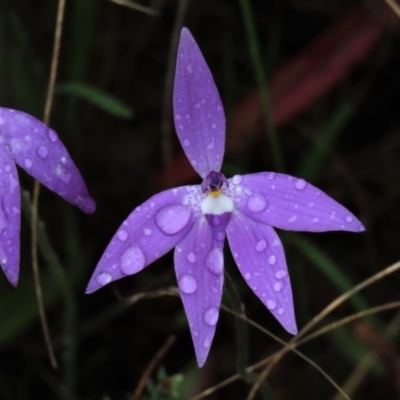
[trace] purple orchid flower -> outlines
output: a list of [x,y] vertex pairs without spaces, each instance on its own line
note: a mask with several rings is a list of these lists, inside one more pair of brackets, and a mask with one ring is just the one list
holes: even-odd
[[203,365],[207,357],[214,335],[222,297],[224,262],[222,251],[226,233],[237,266],[248,285],[288,332],[297,334],[290,281],[283,248],[280,240],[272,227],[289,230],[321,232],[331,230],[363,231],[364,227],[357,218],[346,209],[321,191],[305,181],[288,175],[266,172],[241,176],[237,175],[228,180],[220,171],[224,152],[225,132],[225,117],[221,101],[211,74],[199,49],[188,29],[183,28],[179,45],[173,98],[174,102],[174,120],[179,139],[191,164],[203,179],[203,184],[181,187],[165,191],[154,196],[133,211],[118,229],[99,262],[87,288],[88,294],[113,281],[138,272],[175,247],[174,260],[178,285],[190,328],[199,367]]
[[55,132],[35,118],[23,112],[0,107],[0,245],[0,264],[7,278],[13,286],[17,286],[19,274],[20,240],[20,195],[18,175],[15,163],[51,190],[55,192],[69,202],[77,206],[86,213],[93,213],[96,207],[94,200],[90,198],[85,183],[67,151]]

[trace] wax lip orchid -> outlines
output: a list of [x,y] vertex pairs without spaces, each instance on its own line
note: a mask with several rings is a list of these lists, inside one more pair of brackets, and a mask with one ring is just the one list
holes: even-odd
[[19,272],[20,244],[20,196],[19,183],[16,165],[17,164],[48,188],[58,194],[69,202],[77,206],[84,212],[91,213],[95,210],[95,203],[90,197],[84,182],[79,172],[67,151],[55,132],[35,118],[23,112],[0,107],[0,261],[1,266],[6,276],[12,285],[16,286],[18,282]]
[[280,240],[272,227],[289,230],[321,232],[331,230],[364,231],[364,226],[351,213],[324,193],[303,180],[287,175],[268,172],[238,176],[228,179],[220,172],[225,142],[225,117],[221,101],[211,74],[199,49],[188,29],[182,28],[178,52],[173,98],[174,118],[177,134],[190,163],[203,179],[203,184],[181,187],[159,193],[134,210],[121,225],[102,256],[87,287],[88,294],[115,280],[136,273],[175,247],[174,260],[178,285],[191,332],[199,367],[205,362],[213,339],[218,318],[223,287],[224,262],[222,250],[226,234],[238,268],[249,286],[287,331],[293,334],[297,333],[290,282],[283,248]]

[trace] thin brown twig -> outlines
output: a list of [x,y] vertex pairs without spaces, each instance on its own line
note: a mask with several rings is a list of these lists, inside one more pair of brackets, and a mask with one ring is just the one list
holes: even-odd
[[159,12],[156,10],[152,8],[140,5],[129,0],[109,0],[109,1],[119,5],[123,6],[139,11],[155,16],[159,16]]
[[[31,232],[32,240],[31,244],[32,264],[34,279],[35,290],[37,299],[40,318],[43,332],[50,361],[53,368],[56,369],[58,365],[52,345],[46,316],[44,306],[38,263],[37,238],[38,208],[40,189],[40,183],[35,179],[33,192],[31,220]],[[61,41],[63,21],[65,9],[65,0],[59,0],[58,5],[54,38],[54,42],[50,73],[45,105],[43,122],[48,126],[50,118],[54,94],[54,89],[56,78],[59,59],[60,45]]]
[[400,6],[393,0],[385,0],[385,1],[389,6],[396,14],[400,19]]
[[147,381],[156,367],[174,343],[177,337],[174,336],[170,336],[161,348],[156,354],[153,358],[144,372],[141,377],[133,396],[132,400],[140,400],[140,398]]

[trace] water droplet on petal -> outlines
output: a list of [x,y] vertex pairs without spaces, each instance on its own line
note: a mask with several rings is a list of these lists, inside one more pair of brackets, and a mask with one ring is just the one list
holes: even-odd
[[250,211],[254,213],[259,213],[265,210],[268,204],[268,201],[262,195],[258,194],[254,194],[248,199],[247,204],[247,206]]
[[284,278],[288,275],[286,270],[280,270],[276,272],[275,273],[275,278],[279,279],[283,279]]
[[246,280],[250,280],[252,277],[251,273],[246,273],[245,272],[244,277]]
[[180,120],[181,119],[181,115],[180,114],[176,114],[175,117],[176,120]]
[[183,144],[186,148],[187,147],[190,145],[190,141],[187,139],[186,138],[183,142]]
[[5,167],[5,171],[8,172],[12,171],[11,170],[11,167],[8,163]]
[[269,299],[266,301],[266,305],[269,310],[273,310],[275,309],[277,305],[275,300],[271,299]]
[[32,167],[32,160],[27,158],[24,161],[25,168],[29,169],[30,168]]
[[271,255],[268,259],[268,263],[271,265],[274,265],[276,263],[276,259],[277,260],[275,255]]
[[268,179],[271,180],[273,180],[274,179],[276,175],[275,172],[270,172],[268,175]]
[[190,275],[184,274],[178,280],[178,284],[179,288],[183,293],[187,294],[191,294],[195,292],[197,288],[197,283],[195,279]]
[[276,186],[275,185],[271,185],[271,190],[275,190],[276,188]]
[[224,241],[225,237],[225,232],[218,232],[216,236],[216,239],[219,241]]
[[42,146],[38,148],[37,152],[40,157],[44,158],[48,155],[48,151],[46,147],[44,146]]
[[152,234],[152,230],[148,228],[145,228],[144,231],[143,231],[146,236],[150,236]]
[[316,216],[313,220],[313,223],[315,223],[319,222],[319,220]]
[[190,220],[191,212],[188,208],[182,205],[171,205],[163,208],[156,213],[154,218],[157,225],[161,231],[168,235],[173,235],[178,233],[184,229]]
[[306,187],[307,186],[307,182],[303,179],[297,179],[294,184],[296,189],[300,190],[304,190]]
[[210,271],[211,272],[216,275],[221,275],[223,272],[224,263],[223,258],[223,254],[221,250],[217,248],[214,248],[208,255],[206,259],[206,265],[207,267]]
[[112,280],[112,275],[106,272],[105,272],[98,274],[96,278],[96,281],[99,285],[103,286],[111,282]]
[[132,244],[122,255],[120,261],[121,261],[120,266],[121,269],[124,274],[128,275],[136,273],[143,269],[145,265],[145,256],[138,244]]
[[52,130],[49,130],[48,133],[49,138],[52,142],[56,142],[58,138],[56,133]]
[[125,241],[127,240],[128,236],[128,232],[126,230],[122,229],[117,232],[117,236],[119,240],[124,242]]
[[267,242],[263,239],[261,239],[256,245],[256,250],[259,252],[263,252],[267,247]]
[[[20,212],[20,209],[16,207],[12,207],[12,211],[17,214],[21,213]],[[0,230],[1,232],[1,228],[0,226]]]
[[195,253],[191,252],[187,255],[187,260],[188,262],[193,264],[197,261],[197,257],[196,257]]
[[66,170],[64,166],[60,165],[58,165],[55,171],[55,172],[57,176],[61,181],[65,183],[69,183],[71,179],[71,173],[70,173]]
[[278,292],[282,289],[283,285],[282,282],[275,282],[273,286],[273,289],[277,292]]
[[353,217],[349,215],[349,217],[348,215],[345,219],[345,221],[349,223],[353,221]]
[[282,315],[284,312],[284,308],[279,308],[278,311],[278,315]]
[[203,347],[205,348],[209,348],[211,344],[210,340],[207,338],[206,338],[203,343]]
[[291,223],[295,222],[297,219],[297,217],[298,216],[294,215],[288,219],[288,222]]
[[214,216],[212,219],[212,222],[213,226],[217,226],[220,225],[221,221],[221,220],[218,216]]
[[215,143],[216,142],[212,141],[207,145],[207,149],[210,150],[211,150],[215,147]]
[[203,319],[206,324],[210,326],[215,326],[218,320],[219,314],[219,310],[215,307],[211,307],[207,309],[203,316]]
[[186,68],[188,73],[191,74],[193,73],[193,68],[192,64],[188,64]]
[[234,177],[233,175],[232,181],[235,185],[239,185],[242,181],[242,177],[239,175],[235,175]]

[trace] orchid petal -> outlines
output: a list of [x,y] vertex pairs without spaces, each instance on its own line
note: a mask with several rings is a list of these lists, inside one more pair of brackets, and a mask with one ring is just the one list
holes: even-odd
[[14,161],[0,149],[0,264],[7,278],[13,286],[17,286],[19,273],[20,241],[20,196],[19,183],[17,171]]
[[79,172],[66,149],[59,139],[56,133],[41,122],[33,117],[23,112],[8,109],[0,107],[0,142],[4,147],[5,152],[21,167],[28,173],[69,202],[79,207],[83,211],[91,214],[95,209],[95,202],[89,195],[85,184]]
[[334,230],[343,230],[355,232],[359,232],[364,230],[362,223],[344,207],[320,190],[302,179],[298,179],[291,176],[272,172],[264,172],[255,174],[236,176],[229,180],[231,193],[235,206],[242,212],[258,222],[286,230],[320,232]]
[[174,118],[176,130],[180,141],[187,156],[193,167],[203,179],[212,170],[219,172],[221,167],[224,152],[225,140],[225,117],[220,97],[212,76],[197,44],[188,29],[182,28],[178,52],[173,97]]
[[283,248],[280,240],[272,227],[255,222],[239,212],[232,215],[227,231],[228,240],[236,263],[242,275],[249,286],[256,295],[289,333],[297,334],[297,329],[295,320],[291,286]]
[[175,270],[182,300],[189,324],[196,354],[198,366],[202,367],[205,362],[210,349],[219,315],[223,284],[223,254],[222,249],[215,246],[213,242],[210,226],[203,219],[196,222],[192,229],[189,233],[176,248],[174,254]]
[[111,282],[129,275],[135,274],[176,246],[187,234],[193,224],[197,212],[190,203],[191,196],[201,191],[199,187],[188,186],[160,192],[135,209],[122,224],[110,242],[99,262],[89,282],[86,293],[91,293]]

